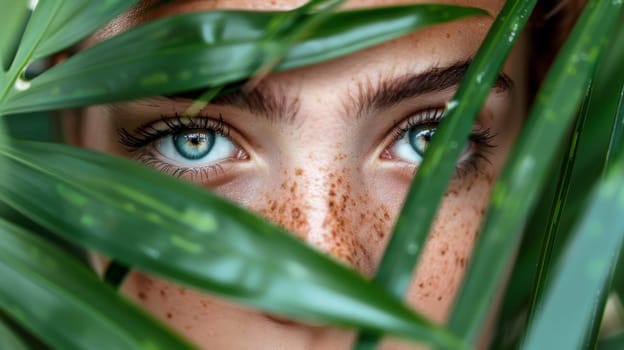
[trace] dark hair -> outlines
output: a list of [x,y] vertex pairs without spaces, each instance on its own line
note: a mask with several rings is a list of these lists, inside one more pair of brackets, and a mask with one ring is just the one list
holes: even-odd
[[538,1],[530,22],[529,26],[531,34],[531,49],[530,56],[532,60],[531,64],[530,91],[536,92],[547,72],[557,54],[568,36],[588,0],[551,0],[549,1]]

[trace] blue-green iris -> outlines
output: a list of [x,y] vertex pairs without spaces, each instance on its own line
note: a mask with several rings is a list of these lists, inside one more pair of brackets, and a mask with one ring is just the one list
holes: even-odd
[[413,149],[417,152],[420,157],[423,157],[426,150],[430,142],[432,137],[435,133],[436,128],[420,128],[414,127],[409,130],[408,135],[409,142]]
[[173,142],[176,150],[181,156],[190,160],[198,160],[208,155],[211,151],[215,143],[215,132],[210,130],[201,131],[191,130],[187,131],[181,132],[173,136]]

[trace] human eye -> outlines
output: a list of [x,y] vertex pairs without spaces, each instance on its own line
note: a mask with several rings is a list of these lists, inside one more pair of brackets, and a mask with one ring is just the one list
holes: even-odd
[[[444,108],[434,108],[420,111],[411,115],[396,125],[393,129],[393,136],[389,147],[384,150],[381,156],[382,160],[390,160],[403,162],[415,167],[419,167],[424,158],[427,149],[445,112]],[[471,133],[468,144],[464,149],[457,164],[457,168],[458,172],[477,169],[477,159],[487,159],[488,150],[496,146],[492,142],[493,137],[490,133],[488,129],[476,128]]]
[[119,141],[132,155],[137,160],[161,171],[175,176],[188,178],[193,181],[202,180],[212,180],[215,175],[221,175],[225,173],[224,164],[233,161],[243,161],[249,158],[246,152],[232,139],[229,126],[223,122],[222,118],[216,119],[203,116],[191,118],[175,116],[173,117],[163,117],[159,120],[140,127],[131,132],[125,129],[119,129]]

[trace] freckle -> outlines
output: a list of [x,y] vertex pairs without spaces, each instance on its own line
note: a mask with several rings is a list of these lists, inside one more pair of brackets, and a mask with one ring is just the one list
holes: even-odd
[[206,301],[202,300],[201,299],[200,303],[202,306],[202,307],[206,308],[208,307],[208,303]]
[[420,288],[424,288],[424,283],[420,282],[422,283],[419,283],[418,287]]
[[294,219],[298,219],[301,215],[301,212],[299,208],[293,208],[291,214]]
[[166,318],[168,319],[172,319],[172,314],[173,313],[169,312],[166,314]]
[[166,295],[166,293],[164,289],[160,289],[160,295],[161,297],[165,297]]
[[451,36],[450,33],[446,33],[446,38],[449,39],[450,39]]
[[181,295],[185,295],[186,293],[186,292],[185,288],[180,287],[179,289],[178,287],[178,291]]
[[333,189],[329,191],[329,196],[333,197],[336,196],[336,193]]
[[440,301],[442,300],[442,296],[438,296],[437,300]]
[[147,297],[145,293],[144,292],[140,292],[138,293],[139,299],[140,299],[144,301],[147,300]]
[[296,176],[300,176],[303,175],[303,169],[299,168],[296,168],[295,170],[295,174]]

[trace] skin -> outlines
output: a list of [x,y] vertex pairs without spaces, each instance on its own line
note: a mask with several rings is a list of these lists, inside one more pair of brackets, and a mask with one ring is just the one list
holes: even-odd
[[[473,56],[492,22],[492,18],[483,16],[430,27],[396,40],[352,55],[304,68],[270,75],[257,88],[279,95],[291,109],[287,115],[265,117],[236,106],[208,105],[200,115],[214,117],[222,116],[230,131],[229,137],[243,150],[203,176],[187,174],[182,177],[236,201],[287,228],[307,243],[368,276],[373,275],[380,261],[391,229],[418,164],[400,158],[393,151],[393,128],[410,116],[432,107],[443,108],[457,87],[406,99],[391,106],[362,110],[356,98],[380,81],[447,66],[467,60]],[[436,322],[443,323],[447,318],[471,252],[493,183],[520,128],[526,105],[526,56],[520,43],[502,70],[514,83],[509,89],[494,89],[478,119],[475,130],[487,130],[491,137],[485,155],[470,164],[461,164],[446,193],[424,253],[405,298],[407,303]],[[352,331],[292,322],[252,310],[133,271],[121,288],[125,295],[205,349],[348,349],[355,337]],[[154,99],[86,108],[79,119],[69,126],[69,136],[77,145],[134,158],[146,149],[130,152],[119,143],[119,129],[133,130],[144,124],[158,121],[162,115],[184,114],[190,104],[187,100]],[[213,8],[288,9],[301,5],[302,1],[233,1],[179,1],[147,16],[139,10],[122,16],[90,40],[90,44],[144,21],[169,14]],[[438,2],[480,7],[496,15],[504,4],[503,0],[437,1]],[[348,2],[347,8],[396,4],[407,1],[356,0]],[[381,349],[414,349],[415,345],[387,338]],[[105,259],[95,258],[94,263],[99,272],[104,268]]]

